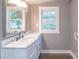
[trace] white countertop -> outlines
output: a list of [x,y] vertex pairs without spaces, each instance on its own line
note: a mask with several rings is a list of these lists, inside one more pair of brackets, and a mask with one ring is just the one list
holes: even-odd
[[34,42],[35,42],[40,34],[41,33],[30,33],[25,36],[23,37],[25,38],[20,39],[17,41],[15,41],[7,45],[3,46],[3,48],[26,48]]

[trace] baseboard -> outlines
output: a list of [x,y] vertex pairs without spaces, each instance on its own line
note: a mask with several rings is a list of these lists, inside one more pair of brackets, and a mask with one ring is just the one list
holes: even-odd
[[72,51],[71,49],[70,53],[73,58],[74,59],[78,59]]
[[77,58],[72,51],[73,50],[41,50],[41,53],[49,53],[60,54],[69,54],[74,58],[72,59],[77,59]]
[[66,54],[70,53],[71,50],[41,50],[41,53],[61,53],[64,54],[62,53]]

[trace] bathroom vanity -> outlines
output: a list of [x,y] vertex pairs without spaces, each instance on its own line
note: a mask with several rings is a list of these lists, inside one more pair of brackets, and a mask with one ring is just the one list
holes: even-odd
[[25,38],[20,39],[17,41],[15,41],[9,44],[2,47],[1,50],[1,59],[39,59],[40,52],[41,48],[41,40],[42,38],[40,33],[31,33],[25,36],[23,37]]

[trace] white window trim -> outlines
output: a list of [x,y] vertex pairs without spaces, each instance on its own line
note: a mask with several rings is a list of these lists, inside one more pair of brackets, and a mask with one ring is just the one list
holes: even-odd
[[[42,33],[55,33],[59,34],[60,33],[59,30],[59,7],[39,7],[39,32]],[[43,9],[53,9],[57,11],[58,12],[57,16],[57,20],[56,23],[57,27],[56,30],[42,30],[41,23],[41,10],[45,10]]]
[[[19,31],[17,32],[21,31],[25,31],[25,26],[26,28],[25,24],[26,20],[25,22],[25,16],[24,9],[22,9],[18,7],[19,8],[15,7],[7,7],[6,9],[6,33],[13,33],[15,31]],[[13,30],[8,28],[8,23],[7,25],[8,21],[8,12],[7,11],[9,11],[8,8],[11,9],[21,9],[23,12],[23,18],[22,16],[23,22],[23,28],[21,29],[17,29],[19,30],[13,29]]]

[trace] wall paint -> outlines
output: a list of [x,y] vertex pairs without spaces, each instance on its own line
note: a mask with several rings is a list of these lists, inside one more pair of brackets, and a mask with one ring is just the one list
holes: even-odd
[[3,2],[2,1],[4,0],[0,0],[0,58],[1,56],[1,40],[3,36],[3,24],[2,26],[3,21],[1,20],[3,20],[2,15],[2,4]]
[[0,40],[3,36],[3,23],[2,25],[3,21],[2,14],[3,16],[2,11],[3,7],[2,6],[3,1],[1,0],[0,1]]
[[75,41],[74,34],[76,31],[78,34],[78,0],[72,0],[70,6],[71,10],[70,8],[71,16],[71,48],[75,55],[78,56],[78,41],[76,39]]
[[3,12],[2,10],[3,17],[2,15],[3,20],[3,24],[2,22],[3,28],[3,33],[2,31],[3,35],[3,38],[5,36],[6,32],[6,4],[5,0],[1,1],[4,2],[2,4],[3,10],[2,8]]
[[28,5],[29,6],[25,9],[26,11],[26,16],[25,14],[26,20],[26,31],[30,31],[31,29],[31,5],[30,4],[26,2]]
[[59,17],[59,26],[60,34],[43,34],[43,39],[44,37],[42,47],[43,50],[66,50],[71,49],[70,44],[70,25],[69,27],[70,23],[70,19],[69,16],[70,18],[69,11],[69,3],[65,0],[59,0],[55,1],[52,1],[44,3],[33,5],[31,8],[32,18],[31,16],[32,19],[31,24],[32,28],[31,26],[32,31],[38,32],[39,29],[40,28],[35,25],[38,24],[39,24],[39,7],[42,6],[50,6],[48,7],[55,6],[59,6],[60,7],[59,14],[60,12]]

